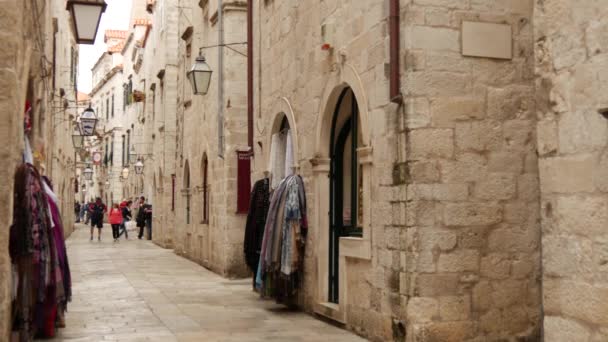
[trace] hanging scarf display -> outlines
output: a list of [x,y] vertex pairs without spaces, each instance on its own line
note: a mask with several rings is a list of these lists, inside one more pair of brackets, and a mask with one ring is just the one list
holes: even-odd
[[278,185],[277,189],[273,192],[264,229],[264,232],[256,276],[256,287],[263,297],[274,298],[277,302],[289,305],[295,304],[302,276],[305,240],[307,232],[306,205],[304,187],[302,179],[298,174],[284,178]]
[[9,253],[11,257],[14,289],[12,307],[12,341],[30,341],[34,336],[45,337],[52,337],[56,334],[54,329],[66,308],[71,292],[69,269],[65,247],[61,217],[56,203],[57,199],[50,186],[50,181],[44,180],[32,164],[26,163],[18,168],[15,175],[13,222],[10,229]]

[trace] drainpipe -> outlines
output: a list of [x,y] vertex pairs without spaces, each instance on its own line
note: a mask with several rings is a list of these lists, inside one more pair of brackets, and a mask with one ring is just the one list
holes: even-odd
[[224,39],[223,16],[223,0],[218,0],[218,63],[218,156],[223,159],[224,157],[224,100],[223,87],[224,83],[223,76],[223,49]]
[[399,13],[400,9],[399,0],[390,0],[389,9],[389,28],[390,50],[390,86],[389,91],[390,101],[394,103],[401,104],[403,99],[400,90],[400,72],[399,68],[400,38],[400,22]]
[[248,145],[252,156],[254,151],[253,142],[253,113],[254,109],[253,98],[253,31],[253,1],[247,1],[247,118],[248,140]]

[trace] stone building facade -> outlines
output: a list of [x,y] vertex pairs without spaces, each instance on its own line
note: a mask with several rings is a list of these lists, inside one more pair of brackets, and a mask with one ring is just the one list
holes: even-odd
[[74,162],[75,156],[70,134],[63,134],[72,130],[72,123],[76,115],[77,99],[76,84],[78,51],[69,22],[70,18],[63,1],[3,1],[0,11],[0,108],[1,131],[0,138],[0,157],[3,161],[0,173],[3,180],[0,187],[0,211],[3,229],[0,230],[0,312],[0,341],[8,340],[11,327],[11,263],[8,251],[9,227],[12,223],[13,201],[13,180],[15,169],[23,161],[24,141],[24,110],[26,101],[32,105],[31,117],[32,130],[29,136],[32,146],[36,166],[53,181],[54,189],[61,200],[60,207],[68,236],[74,221],[73,211],[75,182]]
[[[246,212],[237,212],[237,151],[247,151],[246,92],[246,77],[245,66],[247,58],[235,51],[246,51],[246,13],[246,4],[238,1],[223,1],[222,8],[216,0],[207,2],[181,1],[179,5],[184,7],[178,22],[180,35],[177,81],[177,124],[176,179],[174,247],[176,252],[225,276],[232,277],[249,275],[243,261],[242,243]],[[193,64],[201,47],[218,45],[222,43],[227,44],[241,43],[232,46],[234,50],[223,47],[212,47],[201,50],[213,71],[212,81],[208,93],[204,96],[192,94],[192,88],[186,76]],[[220,34],[220,24],[224,29]],[[222,19],[218,16],[221,9]]]
[[[251,182],[271,174],[269,164],[272,135],[289,128],[293,137],[294,165],[285,165],[303,177],[307,194],[309,225],[300,308],[330,319],[376,341],[605,341],[607,332],[606,233],[608,222],[606,142],[608,104],[600,84],[606,76],[606,8],[599,1],[572,5],[564,0],[541,1],[423,0],[399,1],[399,97],[391,98],[392,52],[389,7],[395,1],[373,0],[275,1],[253,1],[254,141]],[[244,216],[236,211],[238,184],[236,151],[247,151],[246,86],[245,45],[219,49],[216,44],[245,42],[246,2],[235,1],[153,0],[134,2],[135,17],[152,21],[139,45],[124,46],[125,69],[123,84],[131,76],[146,99],[134,107],[132,128],[144,130],[139,152],[145,163],[143,176],[130,177],[122,193],[145,195],[154,206],[153,239],[158,244],[230,278],[247,275],[242,254]],[[201,46],[214,75],[206,96],[193,95],[186,75]],[[222,13],[223,37],[218,21]]]
[[[295,168],[305,180],[311,227],[306,246],[305,283],[301,304],[306,310],[331,318],[374,340],[442,341],[537,340],[541,337],[541,286],[539,180],[536,146],[536,107],[534,93],[534,54],[533,5],[531,1],[488,2],[484,1],[400,1],[400,73],[402,104],[392,103],[389,94],[389,52],[388,1],[335,1],[301,2],[258,1],[254,3],[255,51],[255,113],[256,141],[254,179],[261,178],[268,165],[270,138],[286,117],[294,137]],[[346,121],[347,114],[357,118],[357,183],[349,190],[359,192],[355,205],[337,207],[333,192],[348,175],[335,173],[335,165],[340,162],[335,127]],[[362,234],[343,234],[329,247],[336,224],[356,209]]]
[[540,177],[541,214],[543,231],[542,242],[543,264],[543,302],[545,341],[608,341],[608,99],[608,95],[604,90],[608,76],[608,4],[604,1],[573,4],[567,1],[535,2],[534,29],[536,64],[536,95],[538,119],[537,131]]

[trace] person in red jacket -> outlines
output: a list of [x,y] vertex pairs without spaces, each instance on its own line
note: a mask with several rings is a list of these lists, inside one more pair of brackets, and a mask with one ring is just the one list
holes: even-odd
[[114,240],[114,242],[118,242],[119,240],[119,230],[121,225],[123,221],[123,216],[118,204],[114,203],[109,213],[109,221],[112,227],[112,232]]

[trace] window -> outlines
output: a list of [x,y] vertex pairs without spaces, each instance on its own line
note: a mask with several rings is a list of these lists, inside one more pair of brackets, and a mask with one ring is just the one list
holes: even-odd
[[175,195],[176,179],[176,175],[174,174],[171,175],[172,181],[172,189],[171,210],[174,211],[175,211]]
[[108,164],[108,162],[109,154],[108,156],[109,145],[107,137],[105,140],[104,161],[104,165],[107,166]]
[[132,104],[133,100],[132,102],[133,83],[131,79],[130,78],[127,88],[127,103],[128,105]]
[[131,163],[130,156],[130,152],[131,148],[130,143],[130,130],[127,130],[127,136],[126,151],[126,155],[127,165]]
[[106,98],[105,109],[106,116],[106,120],[109,120],[109,98]]
[[208,159],[205,153],[202,160],[202,182],[203,180],[202,189],[203,211],[202,223],[207,224],[209,223],[209,199],[208,176]]
[[125,135],[122,135],[122,155],[121,153],[122,166],[124,166],[126,165],[125,148],[125,143],[126,143],[125,139]]
[[110,165],[113,166],[113,161],[114,143],[114,138],[113,134],[111,139],[110,146]]
[[127,100],[127,83],[123,84],[123,115],[126,108]]
[[111,102],[111,117],[114,118],[114,101],[115,103],[114,97],[114,93],[112,93]]

